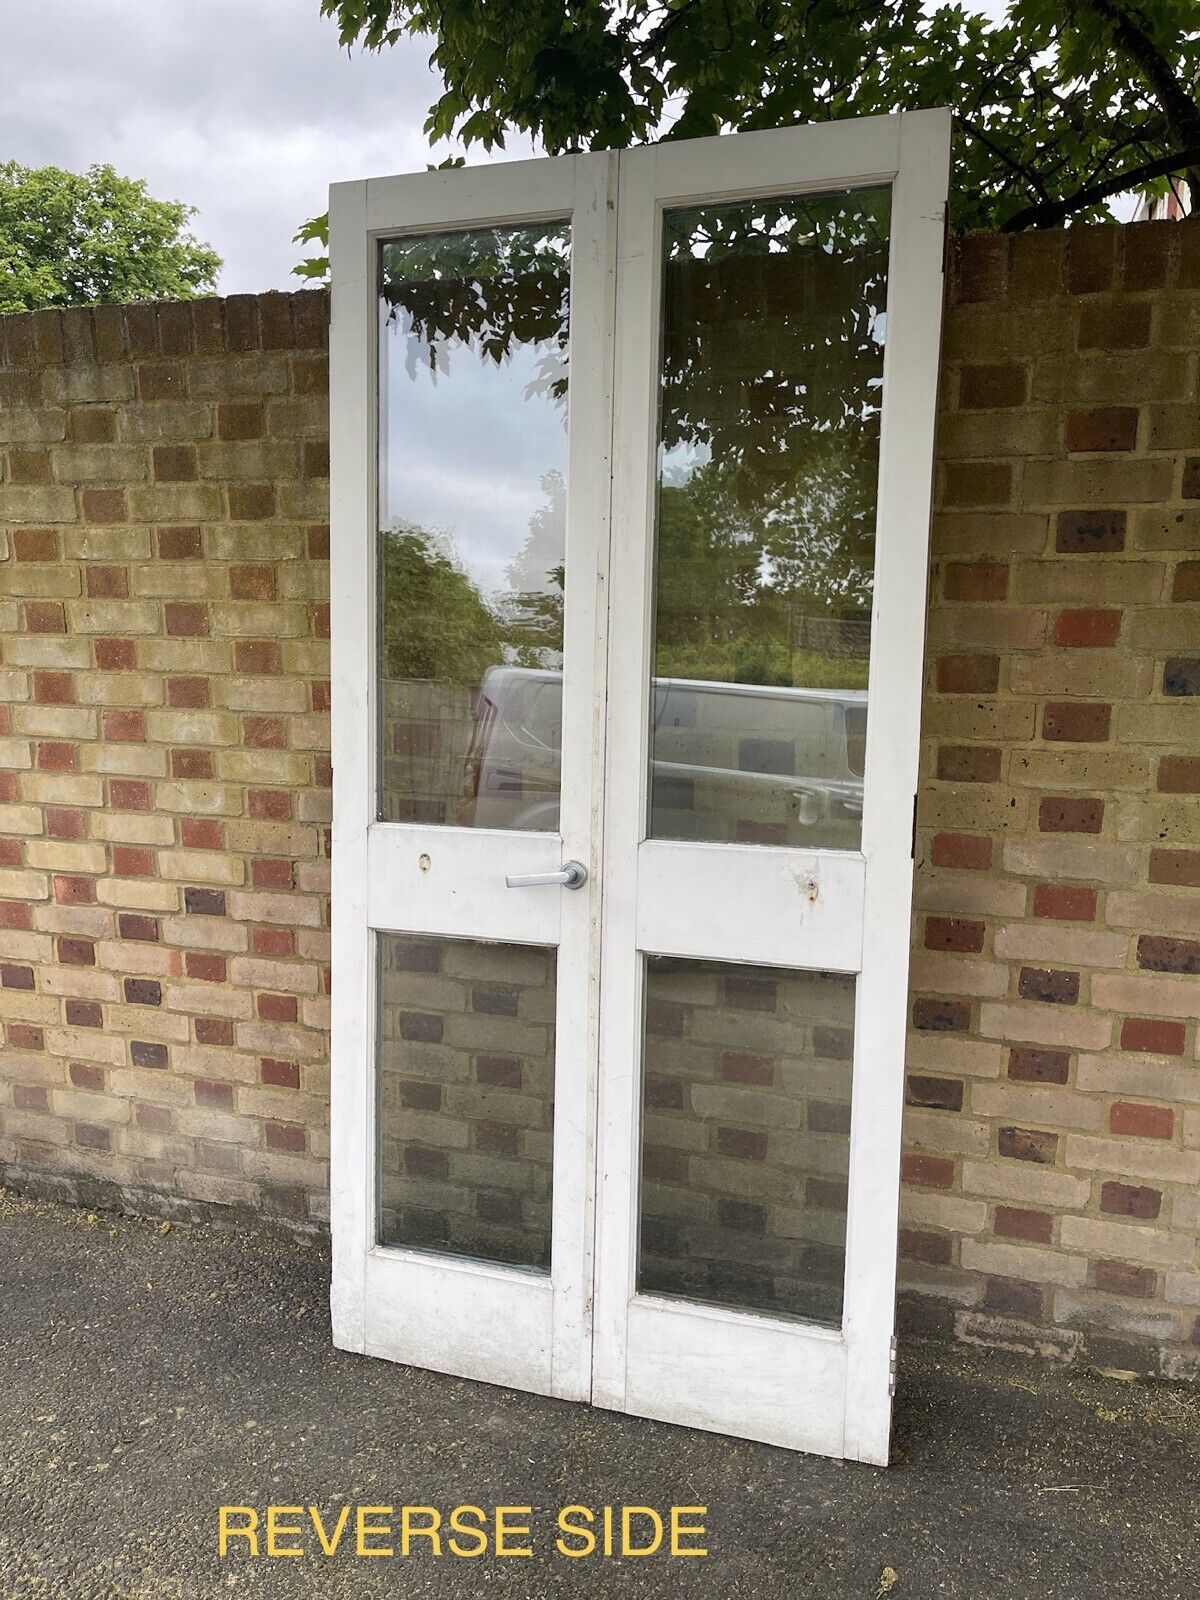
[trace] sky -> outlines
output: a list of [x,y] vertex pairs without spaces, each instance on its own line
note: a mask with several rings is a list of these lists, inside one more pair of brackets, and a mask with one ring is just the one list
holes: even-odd
[[[379,56],[341,50],[334,22],[320,16],[318,0],[0,0],[0,158],[81,170],[94,163],[108,162],[124,175],[145,178],[154,197],[185,201],[199,211],[192,227],[226,262],[218,287],[225,294],[296,286],[290,272],[304,251],[290,241],[302,222],[325,209],[328,182],[418,170],[450,151],[450,145],[431,152],[421,125],[441,86],[428,66],[429,42],[408,38]],[[527,141],[517,141],[499,159],[532,154]],[[1005,0],[973,0],[977,8],[996,14]],[[469,155],[473,164],[487,159],[476,146]]]
[[[302,221],[325,210],[329,182],[422,169],[452,148],[431,152],[421,124],[441,85],[428,66],[429,42],[408,39],[377,57],[340,48],[334,22],[321,17],[315,0],[0,0],[0,159],[81,170],[94,163],[111,163],[121,174],[145,178],[154,197],[187,202],[199,211],[191,227],[226,261],[218,289],[225,294],[298,286],[290,271],[305,251],[290,241]],[[528,144],[512,145],[509,157],[529,154]]]

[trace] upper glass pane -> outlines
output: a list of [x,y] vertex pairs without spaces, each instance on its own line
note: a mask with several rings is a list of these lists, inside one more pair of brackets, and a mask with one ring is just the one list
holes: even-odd
[[380,247],[379,607],[379,816],[386,821],[555,830],[558,824],[565,545],[570,224],[556,222],[402,238]]
[[852,849],[860,845],[882,379],[890,190],[883,188],[674,210],[665,215],[649,824],[650,837]]

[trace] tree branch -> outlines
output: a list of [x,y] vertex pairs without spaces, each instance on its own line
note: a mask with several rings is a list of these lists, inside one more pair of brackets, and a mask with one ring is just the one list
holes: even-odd
[[[1151,36],[1135,19],[1133,11],[1120,0],[1084,0],[1084,4],[1112,27],[1114,40],[1125,50],[1141,70],[1154,92],[1167,118],[1172,137],[1181,144],[1200,147],[1200,107],[1185,88],[1173,66]],[[1200,172],[1194,160],[1189,162],[1188,178],[1194,194],[1200,181]]]
[[1193,170],[1200,165],[1200,144],[1117,175],[1100,183],[1086,186],[1065,199],[1028,207],[1008,218],[999,231],[1006,232],[1053,226],[1073,214],[1112,196],[1132,190],[1153,179]]

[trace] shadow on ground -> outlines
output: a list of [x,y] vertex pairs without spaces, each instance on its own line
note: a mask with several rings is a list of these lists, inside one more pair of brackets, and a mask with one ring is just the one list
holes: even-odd
[[[325,1305],[327,1262],[321,1251],[211,1227],[175,1228],[18,1199],[0,1190],[0,1591],[7,1600],[205,1600],[209,1597],[513,1596],[703,1595],[872,1600],[956,1596],[1021,1600],[1191,1596],[1197,1592],[1200,1392],[1053,1370],[1014,1356],[911,1342],[901,1362],[894,1465],[885,1471],[833,1463],[348,1356],[331,1349]],[[533,1505],[533,1559],[356,1559],[350,1550],[296,1559],[217,1558],[219,1504],[313,1503],[332,1512],[344,1503]],[[707,1504],[710,1557],[567,1560],[553,1553],[553,1514],[567,1503]]]

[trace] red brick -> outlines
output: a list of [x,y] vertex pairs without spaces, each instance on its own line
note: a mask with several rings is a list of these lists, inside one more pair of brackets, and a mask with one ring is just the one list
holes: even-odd
[[992,409],[1007,408],[1024,405],[1027,395],[1027,368],[1017,364],[990,364],[986,365],[963,365],[960,375],[958,405],[960,409]]
[[898,1252],[901,1259],[921,1262],[931,1265],[948,1265],[952,1258],[952,1240],[950,1235],[929,1230],[920,1230],[901,1226],[898,1238]]
[[911,1152],[903,1155],[901,1165],[901,1181],[908,1186],[941,1189],[949,1189],[954,1185],[955,1164],[952,1159],[925,1153]]
[[219,820],[208,818],[185,817],[180,819],[180,841],[185,848],[218,851],[224,848],[224,826]]
[[194,1080],[193,1087],[195,1103],[199,1106],[233,1111],[234,1107],[233,1086],[226,1082],[198,1078]]
[[1099,1260],[1094,1265],[1094,1277],[1095,1287],[1103,1292],[1135,1298],[1151,1299],[1157,1296],[1158,1279],[1155,1269],[1111,1260]]
[[80,495],[81,507],[84,521],[91,524],[108,524],[123,523],[127,521],[125,491],[121,488],[94,488],[82,490]]
[[189,676],[187,677],[172,677],[167,680],[167,702],[170,707],[185,709],[200,709],[208,707],[211,701],[210,682],[206,677]]
[[292,818],[292,798],[285,790],[253,789],[248,792],[247,799],[249,815],[257,819],[286,821]]
[[72,1027],[98,1029],[103,1026],[103,1011],[99,1002],[68,998],[65,1003],[65,1012],[67,1024]]
[[259,601],[272,601],[275,597],[275,573],[272,567],[265,565],[253,566],[235,566],[230,569],[229,576],[231,597],[236,600]]
[[74,676],[67,672],[35,671],[33,675],[33,700],[40,704],[70,704],[76,702]]
[[195,637],[208,635],[209,630],[208,608],[202,603],[184,602],[167,602],[164,608],[166,634],[175,637]]
[[1113,1134],[1156,1139],[1171,1139],[1174,1129],[1174,1111],[1169,1107],[1118,1101],[1111,1106],[1109,1117],[1109,1129]]
[[1133,451],[1136,447],[1138,416],[1137,409],[1132,407],[1096,407],[1074,410],[1068,414],[1066,434],[1067,451],[1077,453],[1121,451]]
[[716,1147],[718,1154],[729,1158],[760,1162],[766,1161],[768,1145],[768,1135],[765,1130],[718,1126],[716,1133]]
[[151,808],[152,800],[150,785],[141,779],[114,778],[109,779],[109,802],[114,809],[129,811],[146,811]]
[[1192,794],[1200,793],[1200,756],[1168,755],[1160,759],[1157,772],[1157,790],[1163,793]]
[[96,896],[95,882],[92,878],[76,875],[54,875],[53,882],[55,901],[60,904],[69,905],[91,904],[95,902]]
[[1155,848],[1151,851],[1149,875],[1150,882],[1200,888],[1200,850]]
[[126,878],[151,877],[155,875],[156,868],[154,851],[150,847],[127,845],[115,845],[111,846],[112,871],[114,876]]
[[1091,921],[1095,919],[1097,904],[1097,891],[1092,888],[1051,883],[1042,883],[1035,886],[1033,900],[1033,916],[1057,920],[1074,921]]
[[942,657],[937,664],[936,683],[939,693],[990,695],[996,692],[999,679],[999,657],[992,655],[961,654]]
[[158,531],[158,552],[161,559],[171,561],[199,559],[203,553],[202,537],[200,528],[195,526],[164,527]]
[[1097,350],[1126,350],[1144,347],[1149,342],[1151,325],[1151,305],[1145,301],[1123,301],[1113,297],[1099,301],[1081,304],[1079,314],[1078,348],[1082,352]]
[[81,840],[87,835],[86,813],[79,809],[66,807],[46,807],[44,813],[45,832],[48,837],[65,840]]
[[1079,974],[1074,972],[1025,966],[1020,969],[1018,987],[1019,997],[1039,1003],[1072,1005],[1077,1003],[1079,991]]
[[58,539],[54,530],[39,528],[13,528],[12,533],[13,555],[16,562],[41,563],[52,563],[58,560]]
[[959,1000],[920,998],[913,1003],[913,1027],[920,1031],[949,1032],[964,1032],[969,1029],[971,1021],[971,1009],[967,1002]]
[[986,836],[960,833],[939,833],[933,837],[931,849],[932,862],[935,866],[971,870],[985,870],[990,867],[992,858],[992,840]]
[[43,741],[36,746],[36,765],[39,770],[61,772],[73,772],[77,769],[78,749],[77,745],[64,741]]
[[118,914],[118,932],[122,939],[140,942],[157,942],[159,938],[159,925],[156,917],[148,914],[127,912]]
[[214,766],[213,751],[203,749],[187,748],[171,750],[170,763],[172,776],[181,779],[207,780],[214,776]]
[[1107,1214],[1126,1216],[1146,1221],[1156,1220],[1161,1213],[1162,1195],[1160,1191],[1149,1186],[1135,1185],[1113,1180],[1104,1183],[1101,1188],[1100,1205],[1101,1211]]
[[1041,801],[1039,807],[1039,829],[1043,832],[1098,834],[1102,829],[1105,806],[1104,800],[1098,797],[1046,796]]
[[23,611],[24,631],[33,634],[61,634],[66,632],[65,611],[60,603],[49,601],[29,601],[24,604]]
[[296,1022],[298,1013],[297,1002],[294,996],[271,994],[261,994],[257,996],[256,1009],[258,1017],[264,1021],[287,1023]]
[[286,727],[283,718],[256,715],[247,715],[242,718],[244,742],[248,748],[282,750],[286,748]]
[[106,1082],[105,1073],[102,1067],[94,1064],[75,1062],[70,1064],[69,1075],[72,1086],[81,1089],[103,1092]]
[[1185,1022],[1166,1019],[1129,1017],[1123,1021],[1120,1038],[1121,1048],[1128,1051],[1180,1056],[1184,1053],[1186,1029]]
[[723,1081],[769,1087],[774,1081],[774,1063],[771,1058],[742,1051],[727,1051],[722,1055],[721,1074]]
[[1054,1219],[1050,1213],[1037,1210],[997,1204],[994,1221],[994,1232],[997,1237],[1012,1238],[1036,1244],[1049,1244],[1052,1240]]
[[299,1067],[297,1063],[270,1058],[260,1058],[260,1080],[265,1084],[283,1088],[298,1089],[300,1085]]
[[276,641],[254,640],[240,640],[235,642],[234,651],[235,667],[238,672],[253,675],[270,675],[282,672],[282,657],[280,647]]
[[983,1302],[984,1309],[994,1313],[1035,1323],[1043,1322],[1045,1318],[1045,1291],[1041,1286],[1015,1279],[993,1276],[986,1278]]
[[137,669],[137,647],[132,639],[96,639],[94,648],[97,668],[104,671],[130,671]]
[[[264,1126],[265,1141],[268,1149],[291,1153],[303,1153],[306,1148],[306,1130],[302,1125],[290,1123],[268,1122]],[[413,1147],[409,1147],[410,1153]]]
[[225,956],[205,951],[188,951],[185,955],[185,970],[188,977],[197,981],[210,982],[225,982],[227,977],[227,962]]
[[275,488],[269,484],[232,484],[227,485],[227,491],[230,519],[237,521],[256,521],[267,520],[275,516],[276,504]]
[[939,780],[960,783],[995,783],[1000,779],[1002,754],[1000,747],[979,745],[947,745],[938,746],[937,775]]
[[198,1017],[194,1020],[197,1043],[213,1046],[227,1046],[233,1044],[235,1037],[233,1020],[227,1018],[215,1017]]
[[1117,641],[1120,633],[1122,614],[1121,610],[1096,608],[1080,608],[1061,611],[1056,618],[1053,637],[1055,644],[1065,647],[1095,648],[1113,646]]
[[103,713],[103,737],[110,742],[145,742],[145,730],[143,714],[140,710],[105,709]]
[[89,564],[86,569],[86,580],[88,596],[94,598],[127,598],[129,594],[129,577],[127,568],[115,566],[102,566]]
[[1139,935],[1137,942],[1137,960],[1139,967],[1145,970],[1193,975],[1200,974],[1200,941],[1156,935]]
[[963,1080],[910,1073],[906,1081],[906,1099],[909,1104],[926,1108],[957,1112],[962,1109],[964,1094]]
[[197,477],[196,454],[193,445],[168,444],[154,447],[152,457],[154,479],[159,482],[186,482],[195,481]]
[[992,602],[1004,600],[1007,596],[1009,568],[1003,563],[979,561],[975,562],[952,562],[945,567],[944,590],[946,599],[961,602]]
[[998,1153],[1002,1158],[1027,1161],[1039,1164],[1052,1165],[1057,1157],[1058,1136],[1050,1132],[1009,1126],[1000,1128],[998,1135]]
[[1042,733],[1045,740],[1053,742],[1102,743],[1109,739],[1112,706],[1104,703],[1076,701],[1047,702],[1043,714]]
[[56,941],[56,952],[58,961],[63,965],[86,966],[95,966],[95,946],[92,940],[82,938],[59,936]]
[[20,1084],[13,1084],[13,1105],[15,1110],[44,1113],[49,1110],[48,1094],[45,1087]]
[[927,949],[979,954],[983,948],[985,928],[982,922],[968,919],[938,916],[928,916],[925,921],[924,945]]
[[6,1040],[11,1049],[26,1052],[39,1052],[44,1050],[44,1034],[42,1028],[33,1025],[16,1022],[8,1022],[6,1029]]
[[1200,560],[1188,560],[1179,562],[1174,573],[1172,587],[1172,600],[1176,602],[1191,602],[1200,601]]

